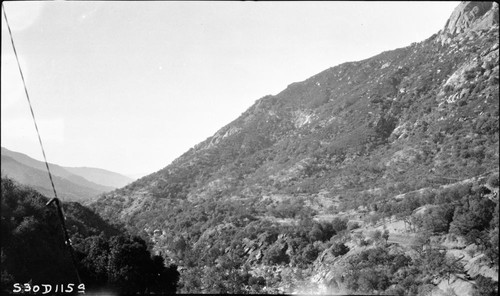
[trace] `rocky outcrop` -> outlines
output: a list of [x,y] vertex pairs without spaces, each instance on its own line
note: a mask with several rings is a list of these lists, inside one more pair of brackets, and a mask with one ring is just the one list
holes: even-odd
[[475,31],[488,30],[493,26],[497,26],[499,23],[499,5],[495,2],[484,2],[462,1],[455,9],[438,36],[438,40],[444,43],[450,43],[453,38]]
[[478,2],[464,1],[455,9],[446,24],[443,33],[448,33],[452,35],[463,33],[469,30],[477,30],[488,29],[493,25],[498,23],[499,14],[498,13],[498,3],[492,2]]

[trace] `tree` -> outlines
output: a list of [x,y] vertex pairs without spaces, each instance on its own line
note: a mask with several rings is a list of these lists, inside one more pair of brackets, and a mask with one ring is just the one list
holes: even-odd
[[[2,234],[1,259],[2,285],[15,282],[22,283],[32,282],[49,284],[76,283],[76,273],[61,230],[61,226],[55,211],[45,206],[48,199],[30,189],[21,188],[9,180],[2,178],[2,214],[1,230]],[[118,230],[98,217],[94,212],[79,205],[65,203],[65,209],[68,226],[76,226],[77,236],[74,232],[72,238],[75,251],[76,263],[80,276],[88,291],[101,289],[114,290],[119,293],[142,293],[155,290],[159,293],[174,293],[179,276],[176,266],[165,268],[162,257],[151,258],[146,242],[138,237],[131,237],[125,233],[116,236],[108,237],[110,233],[118,232]],[[100,235],[89,235],[100,231]]]
[[336,217],[331,221],[332,228],[335,230],[335,233],[338,233],[342,231],[347,229],[347,220]]
[[149,254],[146,247],[145,242],[137,238],[131,239],[124,236],[116,236],[111,239],[108,260],[108,269],[107,267],[109,281],[123,292],[130,293],[143,292],[146,287],[146,279],[145,277],[148,272],[147,267],[145,263],[149,261]]
[[436,249],[428,248],[421,253],[421,256],[418,260],[418,264],[420,269],[422,273],[433,277],[446,276],[446,272],[444,267],[446,266],[446,258],[445,253],[440,251]]
[[422,218],[422,227],[427,231],[434,233],[448,233],[450,224],[452,222],[454,213],[454,207],[450,205],[439,205],[438,207],[429,209],[428,213],[425,213]]
[[343,243],[339,242],[336,242],[330,247],[330,251],[332,254],[333,255],[337,257],[337,256],[341,256],[349,252],[349,247],[348,247]]
[[180,278],[180,274],[177,269],[177,265],[173,265],[166,267],[164,263],[164,259],[160,256],[154,256],[151,261],[152,261],[151,266],[150,278],[148,281],[148,291],[153,293],[160,294],[171,294],[176,293],[178,283]]
[[177,237],[176,236],[173,242],[173,250],[177,251],[176,252],[177,257],[182,257],[188,245],[185,240],[184,237],[180,236]]
[[138,237],[129,237],[121,235],[112,238],[109,244],[108,266],[107,270],[109,283],[113,286],[121,293],[143,293],[151,289],[164,292],[174,292],[179,276],[175,266],[165,268],[162,258],[157,256],[151,258],[150,254],[147,249],[145,241]]
[[324,236],[323,234],[323,230],[320,224],[319,223],[315,223],[313,227],[309,233],[308,234],[309,237],[312,242],[319,241],[323,241]]
[[466,235],[473,230],[482,231],[488,228],[491,220],[492,220],[495,206],[495,203],[488,199],[477,194],[475,195],[470,195],[463,198],[461,206],[457,207],[454,213],[453,220],[450,225],[450,232],[460,235]]
[[285,264],[289,263],[290,259],[286,252],[287,245],[283,245],[279,243],[275,243],[265,251],[263,258],[264,262],[268,263],[269,264]]
[[29,188],[22,187],[9,179],[1,178],[1,205],[2,263],[1,267],[2,275],[6,280],[11,279],[15,282],[24,283],[31,279],[35,282],[42,282],[50,284],[65,282],[76,282],[76,276],[67,247],[65,246],[60,224],[56,212],[45,206],[48,199],[37,192]]
[[383,233],[382,234],[382,239],[384,239],[386,244],[387,244],[390,234],[388,229],[384,229]]
[[304,250],[303,251],[302,256],[305,262],[310,263],[314,262],[315,261],[319,253],[318,249],[312,244],[308,244]]
[[76,251],[79,258],[79,268],[82,279],[88,289],[99,288],[106,284],[108,280],[107,273],[108,264],[109,246],[108,241],[102,236],[93,236],[83,240],[79,245],[80,250]]
[[252,291],[258,292],[262,291],[262,288],[265,287],[266,283],[266,280],[261,276],[257,277],[251,276],[248,281],[248,285],[254,290]]
[[325,222],[320,225],[322,225],[323,235],[323,241],[325,241],[331,239],[331,237],[337,234],[337,232],[335,228],[331,222]]
[[364,292],[370,292],[378,290],[383,291],[389,287],[389,279],[387,275],[378,270],[371,268],[367,268],[361,270],[359,274],[358,281],[359,291]]

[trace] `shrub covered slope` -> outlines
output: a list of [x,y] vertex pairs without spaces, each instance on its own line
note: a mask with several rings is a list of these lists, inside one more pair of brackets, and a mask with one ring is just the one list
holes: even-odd
[[494,3],[465,3],[460,4],[442,31],[421,42],[386,52],[362,61],[344,63],[326,70],[304,81],[291,84],[279,94],[261,98],[238,118],[161,170],[101,197],[91,206],[105,218],[125,222],[131,231],[153,241],[157,249],[181,267],[181,291],[188,292],[296,291],[308,283],[332,291],[391,292],[405,295],[452,289],[482,294],[495,293],[494,284],[498,279],[498,186],[499,77],[498,5]]
[[[1,233],[2,237],[1,250],[1,287],[2,295],[16,292],[16,283],[22,287],[29,283],[31,287],[51,284],[53,290],[58,285],[67,288],[69,284],[73,284],[73,291],[95,292],[103,289],[108,292],[131,293],[150,291],[161,292],[175,292],[179,275],[175,266],[165,267],[163,257],[150,255],[150,249],[145,241],[138,237],[132,237],[119,227],[109,224],[88,208],[73,202],[63,204],[67,220],[66,224],[75,250],[76,266],[72,262],[68,247],[65,244],[61,225],[54,205],[46,206],[48,199],[31,188],[21,186],[10,179],[1,177]],[[80,290],[75,269],[77,269],[85,288]],[[40,293],[47,291],[43,288]]]

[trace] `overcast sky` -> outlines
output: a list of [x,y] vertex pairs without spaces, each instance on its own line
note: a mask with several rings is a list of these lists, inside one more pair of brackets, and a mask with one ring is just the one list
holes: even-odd
[[[67,166],[88,166],[102,168],[129,175],[152,173],[164,167],[187,150],[205,139],[236,118],[261,97],[278,93],[294,82],[301,81],[328,68],[345,62],[365,59],[384,51],[404,47],[427,38],[441,29],[458,2],[182,2],[118,2],[2,2],[6,10],[49,162]],[[41,160],[42,156],[5,23],[2,14],[1,89],[1,146]]]

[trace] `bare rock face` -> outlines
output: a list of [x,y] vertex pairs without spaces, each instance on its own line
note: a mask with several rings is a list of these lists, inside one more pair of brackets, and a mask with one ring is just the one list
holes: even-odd
[[453,12],[446,24],[441,34],[449,34],[453,36],[470,31],[488,29],[492,26],[499,23],[499,7],[497,2],[481,2],[465,1],[460,3]]

